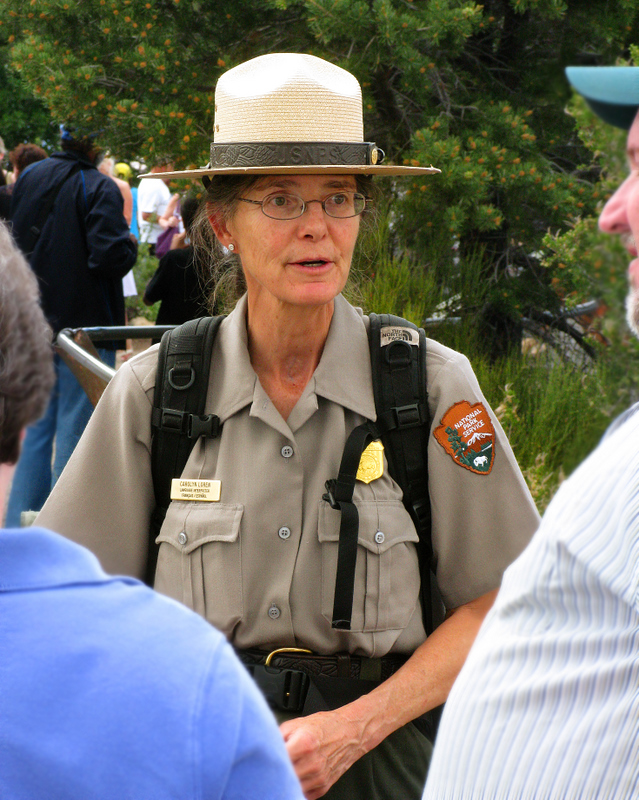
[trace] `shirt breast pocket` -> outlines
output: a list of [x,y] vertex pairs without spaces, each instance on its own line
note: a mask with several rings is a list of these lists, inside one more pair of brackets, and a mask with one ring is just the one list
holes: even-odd
[[159,547],[158,561],[154,589],[176,599],[194,610],[229,637],[243,614],[241,546],[239,534],[244,505],[237,504],[172,502],[157,540]]
[[[359,515],[359,531],[351,631],[356,632],[369,632],[389,630],[402,630],[407,627],[419,600],[420,582],[417,549],[418,536],[411,519],[401,501],[360,501],[356,503]],[[321,549],[322,571],[322,614],[330,622],[332,618],[341,514],[324,501],[320,501],[318,532]]]

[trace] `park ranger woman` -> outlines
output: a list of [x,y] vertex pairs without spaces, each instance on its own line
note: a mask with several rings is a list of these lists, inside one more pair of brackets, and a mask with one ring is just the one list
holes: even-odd
[[[499,586],[503,570],[524,549],[538,523],[537,513],[503,432],[464,357],[430,340],[427,347],[428,403],[433,426],[428,434],[428,486],[432,509],[433,569],[447,613],[445,621],[427,638],[422,618],[416,531],[382,452],[375,470],[355,482],[353,500],[360,516],[350,630],[331,625],[341,523],[325,484],[337,475],[346,441],[356,427],[376,419],[366,317],[343,298],[362,217],[370,214],[371,177],[435,173],[433,168],[381,165],[382,152],[363,138],[361,89],[352,74],[313,56],[270,53],[225,72],[217,84],[214,140],[208,167],[172,175],[205,180],[204,221],[215,240],[215,255],[229,254],[241,281],[242,296],[216,332],[205,411],[220,418],[221,434],[196,442],[181,478],[201,483],[178,486],[159,533],[155,587],[193,608],[226,634],[243,660],[280,687],[270,694],[286,745],[307,798],[420,797],[431,749],[424,714],[443,703]],[[151,411],[156,374],[157,347],[123,365],[101,399],[87,432],[38,520],[92,548],[108,571],[144,577],[154,496],[151,472]],[[215,489],[203,500],[189,493],[193,485]],[[312,677],[296,684],[294,703],[288,683],[301,673]]]

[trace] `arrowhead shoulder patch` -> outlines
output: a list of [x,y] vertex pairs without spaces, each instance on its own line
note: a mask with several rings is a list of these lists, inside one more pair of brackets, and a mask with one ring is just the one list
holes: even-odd
[[461,401],[449,408],[443,416],[440,425],[432,432],[438,442],[457,464],[479,475],[486,475],[490,473],[494,462],[495,452],[495,431],[488,412],[482,403],[477,403],[471,406],[467,401]]

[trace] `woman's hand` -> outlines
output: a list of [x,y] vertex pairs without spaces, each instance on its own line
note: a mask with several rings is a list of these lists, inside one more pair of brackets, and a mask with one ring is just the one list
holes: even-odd
[[318,713],[281,723],[280,727],[289,755],[307,800],[314,800],[323,796],[350,766],[394,731],[445,701],[452,685],[464,662],[481,624],[498,593],[495,589],[451,611],[447,618],[415,652],[399,670],[369,693],[334,711]]
[[367,750],[362,744],[362,725],[360,720],[351,719],[347,707],[329,712],[321,712],[287,721],[279,725],[290,758],[307,800],[314,800],[323,796],[329,789]]
[[179,225],[179,220],[177,216],[172,215],[167,218],[161,216],[158,221],[159,225],[165,230],[169,228],[176,227]]

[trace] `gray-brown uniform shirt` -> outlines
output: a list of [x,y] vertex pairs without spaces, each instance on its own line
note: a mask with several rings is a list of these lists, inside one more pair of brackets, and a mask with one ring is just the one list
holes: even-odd
[[[206,412],[218,414],[223,425],[220,437],[196,442],[182,477],[222,482],[219,502],[172,501],[161,531],[155,588],[194,609],[222,631],[237,648],[304,646],[317,653],[349,652],[370,657],[413,652],[425,637],[420,608],[416,530],[402,503],[402,493],[385,468],[382,476],[368,483],[357,481],[354,494],[360,520],[352,631],[333,630],[331,626],[340,516],[323,498],[326,479],[337,477],[345,440],[354,427],[375,416],[366,319],[340,296],[335,301],[335,310],[320,363],[286,422],[261,386],[249,360],[246,324],[246,296],[222,323],[214,345]],[[438,585],[447,608],[455,608],[499,586],[503,571],[525,547],[538,525],[538,514],[502,429],[485,401],[467,358],[429,339],[427,353],[427,376],[432,428],[429,445],[429,485],[433,517],[432,535]],[[149,521],[155,504],[150,465],[152,403],[158,348],[152,348],[121,367],[103,395],[81,441],[36,522],[93,549],[108,572],[142,576],[145,570]],[[467,419],[474,420],[464,404],[475,410],[481,403],[494,428],[492,468],[485,474],[485,458],[464,467],[433,433],[451,430],[451,409],[461,408]]]

